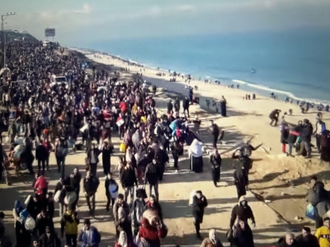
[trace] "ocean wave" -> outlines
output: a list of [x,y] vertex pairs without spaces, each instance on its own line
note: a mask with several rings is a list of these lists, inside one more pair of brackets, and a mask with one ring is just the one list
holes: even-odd
[[293,93],[286,91],[270,88],[265,86],[252,83],[240,80],[234,79],[231,81],[234,82],[248,86],[254,88],[261,90],[284,95],[292,99],[300,101],[312,102],[316,104],[330,104],[330,102],[328,101],[316,99],[308,98],[301,98],[294,95]]

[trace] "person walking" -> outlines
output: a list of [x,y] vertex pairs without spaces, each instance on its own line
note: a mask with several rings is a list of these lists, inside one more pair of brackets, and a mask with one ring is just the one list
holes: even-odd
[[99,161],[99,159],[98,157],[101,152],[98,148],[95,143],[93,143],[91,149],[88,150],[87,157],[88,162],[89,166],[90,173],[96,176],[97,170],[97,165]]
[[103,170],[106,177],[109,173],[111,173],[110,169],[111,167],[111,155],[113,151],[113,146],[109,144],[110,143],[106,140],[104,140],[102,150],[102,162]]
[[88,206],[90,215],[94,217],[95,211],[95,198],[96,194],[99,184],[99,179],[93,175],[90,171],[87,171],[84,180],[84,184],[85,196]]
[[234,182],[236,187],[238,199],[242,196],[246,195],[246,191],[248,184],[248,178],[247,171],[245,171],[245,167],[244,166],[240,166],[235,170],[233,175],[234,179]]
[[99,247],[99,245],[101,241],[101,235],[95,226],[91,226],[91,223],[89,219],[85,219],[84,222],[84,226],[80,233],[78,237],[78,241],[81,245],[83,247]]
[[212,166],[212,171],[211,169],[212,175],[212,180],[213,182],[215,187],[217,187],[217,183],[220,181],[221,165],[221,161],[222,163],[221,157],[218,151],[219,150],[215,148],[213,152],[210,157],[210,162]]
[[77,197],[75,202],[74,203],[75,208],[78,205],[80,190],[81,174],[78,167],[75,167],[73,171],[73,174],[70,175],[71,181],[71,187],[72,187],[74,192],[76,192]]
[[137,188],[138,185],[136,176],[135,171],[133,167],[131,162],[127,164],[126,165],[120,175],[120,180],[125,191],[125,200],[127,203],[128,195],[130,195],[130,204],[132,204],[134,199],[134,184]]
[[220,129],[217,124],[214,123],[213,120],[210,120],[210,130],[213,137],[213,148],[216,148],[217,147],[217,143],[220,133]]
[[200,230],[200,225],[203,221],[204,211],[208,204],[206,197],[203,195],[201,191],[196,191],[196,193],[193,197],[193,211],[192,213],[194,218],[194,222],[196,234],[197,238],[201,239]]
[[111,202],[111,207],[113,208],[116,198],[117,200],[119,187],[117,183],[114,179],[113,179],[111,174],[109,173],[105,181],[105,190],[107,199],[106,210],[109,211],[110,204]]
[[61,173],[61,177],[64,178],[65,176],[65,159],[68,153],[68,146],[67,142],[65,138],[60,138],[60,140],[56,143],[55,148],[55,155],[57,163],[58,168],[58,172]]
[[235,226],[233,231],[234,241],[234,246],[239,247],[254,247],[253,233],[249,227],[247,227],[246,222],[242,220],[238,220],[238,222]]
[[48,151],[42,143],[39,143],[36,149],[36,153],[35,156],[38,163],[38,169],[39,173],[41,170],[41,166],[42,166],[42,170],[43,174],[45,172],[45,168],[48,156]]
[[136,192],[136,198],[133,203],[132,210],[131,218],[133,228],[133,232],[134,236],[136,236],[138,232],[141,225],[142,217],[143,213],[145,209],[146,204],[144,199],[146,195],[145,194],[145,190],[141,189],[137,189]]
[[64,237],[64,233],[65,235],[65,246],[76,247],[77,245],[77,237],[78,231],[79,219],[77,216],[77,212],[72,208],[64,214],[61,220],[61,232],[62,240]]
[[156,198],[157,202],[159,199],[159,195],[158,186],[159,178],[158,174],[157,163],[156,159],[153,159],[152,162],[149,163],[146,168],[144,181],[146,186],[147,183],[149,183],[149,196],[153,195],[152,194],[152,189],[154,189],[154,194]]
[[250,226],[248,224],[248,219],[251,219],[253,227],[254,225],[254,228],[256,224],[253,212],[248,204],[247,200],[243,195],[239,200],[237,205],[234,206],[231,213],[230,226],[230,228],[231,230],[237,220],[241,220],[244,221],[246,226]]

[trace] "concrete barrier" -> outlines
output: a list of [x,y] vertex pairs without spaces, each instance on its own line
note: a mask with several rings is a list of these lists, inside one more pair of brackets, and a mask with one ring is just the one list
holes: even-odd
[[215,101],[214,99],[201,96],[196,96],[199,97],[199,104],[201,109],[211,112],[218,113],[220,114],[220,101]]

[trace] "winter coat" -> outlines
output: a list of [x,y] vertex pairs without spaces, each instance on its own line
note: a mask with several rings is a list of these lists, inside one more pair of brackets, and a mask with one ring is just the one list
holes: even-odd
[[244,206],[243,207],[242,202],[247,200],[246,199],[243,195],[239,200],[238,204],[234,206],[231,213],[230,226],[232,227],[235,223],[236,220],[239,219],[246,222],[247,225],[247,219],[251,219],[254,224],[255,221],[254,216],[252,211],[249,205]]
[[120,180],[123,188],[132,187],[135,185],[137,186],[137,180],[136,176],[135,171],[133,168],[127,167],[129,168],[124,168],[120,175]]
[[301,140],[307,142],[311,142],[311,138],[313,133],[313,127],[310,123],[308,124],[306,125],[308,126],[304,126],[304,127],[301,134]]
[[193,199],[193,211],[192,213],[194,217],[197,222],[201,223],[203,222],[204,210],[208,205],[208,204],[207,200],[205,196],[201,196],[203,197],[199,199],[197,196],[194,196]]
[[296,237],[297,245],[298,243],[299,247],[320,247],[318,240],[314,235],[310,234],[306,236],[304,236],[300,235]]
[[234,246],[237,247],[254,247],[254,243],[253,236],[251,229],[249,227],[245,227],[245,230],[241,229],[239,225],[237,225],[234,230]]
[[[91,226],[90,230],[92,231],[92,246],[94,247],[98,247],[101,241],[101,236],[99,232],[95,227]],[[78,237],[78,241],[83,243],[82,247],[86,247],[87,245],[88,237],[85,231],[83,230],[82,229]]]
[[48,247],[48,243],[52,243],[54,247],[61,247],[61,242],[59,238],[58,238],[56,234],[52,233],[49,239],[45,233],[41,235],[40,240],[40,247]]
[[308,193],[306,199],[306,201],[312,204],[317,210],[320,217],[323,217],[330,209],[329,192],[324,189],[324,185],[323,183],[318,181]]

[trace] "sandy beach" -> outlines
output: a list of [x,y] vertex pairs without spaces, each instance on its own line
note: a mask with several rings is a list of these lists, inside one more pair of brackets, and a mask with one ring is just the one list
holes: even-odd
[[[282,114],[292,108],[293,113],[292,116],[285,116],[286,121],[293,124],[297,124],[299,120],[309,119],[315,129],[317,109],[313,108],[306,114],[302,114],[298,105],[287,103],[262,96],[256,94],[256,100],[243,100],[244,95],[252,93],[237,89],[230,88],[226,85],[220,85],[205,83],[194,79],[190,81],[190,86],[198,86],[198,90],[194,93],[219,101],[222,95],[227,99],[227,117],[221,117],[220,114],[208,113],[200,117],[202,119],[214,119],[217,124],[225,131],[235,133],[235,136],[225,136],[225,142],[240,141],[246,141],[252,138],[251,143],[255,146],[263,142],[263,148],[258,149],[253,155],[254,160],[254,166],[251,176],[251,189],[265,199],[271,201],[268,205],[279,213],[288,223],[304,225],[304,222],[298,222],[293,219],[297,216],[304,217],[306,207],[305,196],[310,176],[315,174],[322,180],[324,180],[325,184],[329,183],[329,163],[320,161],[316,148],[312,150],[313,159],[306,159],[303,157],[287,157],[281,152],[280,133],[280,129],[269,125],[270,120],[269,117],[270,112],[275,109],[280,109]],[[171,75],[165,72],[165,76],[157,76],[158,70],[143,67],[131,66],[121,60],[105,55],[86,55],[91,59],[97,62],[127,68],[132,72],[142,73],[144,80],[171,91],[175,91],[186,95],[186,88],[187,84],[184,79],[176,76],[176,82],[170,82]],[[323,112],[323,120],[326,124],[326,126],[330,126],[330,113]],[[222,157],[228,157],[232,154],[227,150],[222,150]],[[197,114],[204,111],[196,107],[194,109]],[[315,144],[315,138],[311,141]],[[281,195],[285,192],[285,196]]]
[[[165,223],[169,228],[168,236],[161,242],[165,246],[183,245],[190,246],[199,246],[201,242],[195,236],[191,209],[188,205],[189,195],[192,190],[202,190],[209,202],[201,229],[203,237],[207,237],[209,230],[213,228],[217,230],[219,238],[228,246],[225,235],[229,227],[229,221],[232,207],[237,203],[237,196],[232,177],[233,169],[232,152],[244,142],[250,139],[253,147],[263,142],[263,146],[253,153],[254,164],[250,174],[250,190],[247,197],[256,219],[256,228],[252,229],[257,247],[268,246],[273,243],[288,230],[299,231],[301,225],[314,225],[304,216],[306,207],[305,197],[310,175],[316,174],[322,180],[329,184],[329,163],[321,162],[314,148],[312,159],[301,157],[287,157],[281,153],[280,132],[279,128],[270,126],[269,113],[274,109],[281,109],[282,113],[292,109],[294,115],[285,117],[287,122],[296,124],[300,120],[307,118],[315,125],[317,111],[312,109],[306,114],[301,114],[298,105],[281,102],[258,95],[256,100],[243,100],[244,94],[251,94],[238,89],[233,89],[223,85],[216,85],[195,80],[191,80],[189,86],[198,86],[196,94],[219,100],[223,95],[227,101],[227,117],[223,117],[219,114],[207,112],[196,105],[190,107],[191,118],[197,114],[202,121],[201,129],[201,137],[205,146],[211,147],[211,135],[207,132],[208,120],[212,119],[226,133],[219,148],[223,161],[220,187],[216,188],[212,184],[208,155],[204,156],[204,173],[198,174],[189,172],[188,151],[184,153],[179,162],[180,172],[176,174],[172,168],[174,159],[170,156],[170,167],[166,168],[164,180],[160,185],[160,199]],[[167,72],[165,76],[157,76],[158,70],[128,64],[122,60],[105,55],[86,54],[88,58],[96,62],[130,70],[125,72],[120,72],[120,80],[130,80],[134,73],[142,73],[143,79],[157,86],[158,90],[155,98],[156,106],[160,113],[165,111],[169,96],[159,88],[185,95],[187,85],[184,79],[178,77],[176,82],[170,82],[170,77]],[[13,186],[0,185],[0,198],[6,198],[0,201],[0,208],[6,213],[6,231],[14,238],[12,211],[14,200],[19,198],[22,202],[31,191],[31,184],[27,174],[17,179],[13,178]],[[98,165],[98,172],[101,178],[96,200],[96,218],[92,220],[92,224],[98,228],[102,236],[102,243],[100,247],[114,246],[115,236],[115,230],[111,215],[105,210],[106,198],[101,165]],[[67,169],[69,173],[77,166],[83,169],[86,153],[82,151],[67,156]],[[51,171],[46,175],[50,183],[50,188],[53,189],[58,179],[54,155],[50,156]],[[112,141],[115,146],[116,153],[112,156],[111,162],[116,181],[118,178],[118,171],[114,171],[119,159],[119,139],[116,134]],[[89,214],[85,200],[82,195],[78,209],[80,218],[87,218]],[[330,113],[323,113],[323,119],[330,127]],[[295,220],[295,216],[304,217],[300,222]],[[55,226],[59,228],[59,217],[55,221]],[[120,188],[121,194],[124,189]]]

